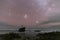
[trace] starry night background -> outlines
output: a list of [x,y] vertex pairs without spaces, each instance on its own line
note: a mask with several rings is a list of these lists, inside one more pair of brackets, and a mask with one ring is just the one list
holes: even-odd
[[[60,26],[59,28],[60,24],[60,0],[0,0],[0,23],[4,24],[5,26],[5,24],[8,25],[8,24],[11,25],[23,25],[27,27],[28,28],[46,28],[50,29],[48,28],[58,29],[59,31]],[[4,27],[6,26],[2,27],[2,25],[0,28],[4,29],[5,28],[6,29],[11,28],[15,29],[16,28],[18,28],[13,26],[13,27]]]

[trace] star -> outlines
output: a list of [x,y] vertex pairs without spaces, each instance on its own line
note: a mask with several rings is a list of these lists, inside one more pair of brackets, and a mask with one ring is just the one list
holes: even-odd
[[32,3],[32,6],[36,4]]
[[49,6],[48,11],[51,11],[53,9],[50,7]]
[[39,21],[36,21],[36,23],[39,23]]
[[24,16],[24,17],[26,20],[28,16],[27,15],[26,13]]
[[55,4],[52,4],[52,7],[55,7]]
[[11,16],[11,13],[9,13],[8,16]]
[[8,16],[11,16],[11,9],[9,9],[8,14]]

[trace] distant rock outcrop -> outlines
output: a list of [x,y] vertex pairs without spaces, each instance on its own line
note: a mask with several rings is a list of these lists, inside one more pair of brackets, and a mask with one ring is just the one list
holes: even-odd
[[20,26],[23,28],[19,28],[18,31],[19,32],[25,32],[25,27],[22,26],[24,25]]

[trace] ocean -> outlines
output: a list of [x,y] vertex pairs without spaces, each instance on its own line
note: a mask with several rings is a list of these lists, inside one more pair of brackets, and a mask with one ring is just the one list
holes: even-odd
[[[37,33],[41,33],[50,32],[59,31],[59,29],[43,29],[45,30],[37,29],[26,29],[25,33],[29,33],[27,34],[31,33],[32,34]],[[2,34],[14,32],[18,33],[18,30],[16,29],[11,29],[7,30],[9,29],[3,29],[5,30],[1,29],[0,32],[0,34]]]
[[0,30],[0,34],[3,34],[13,32],[17,32],[19,30]]

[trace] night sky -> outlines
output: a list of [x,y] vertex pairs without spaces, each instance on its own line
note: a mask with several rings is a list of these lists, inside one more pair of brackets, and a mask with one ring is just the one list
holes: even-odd
[[[60,25],[60,18],[59,20],[60,16],[60,0],[0,0],[0,22],[2,22],[14,25],[22,25],[33,26],[38,25],[39,26],[43,26],[45,28],[44,26],[51,25]],[[41,25],[39,24],[46,22],[48,21],[49,23]],[[51,21],[51,22],[50,23],[50,21]],[[53,21],[54,21],[54,22],[53,23]]]

